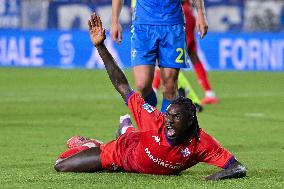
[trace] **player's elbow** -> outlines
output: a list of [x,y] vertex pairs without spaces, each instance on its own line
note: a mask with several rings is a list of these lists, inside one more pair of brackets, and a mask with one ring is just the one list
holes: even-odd
[[239,165],[237,168],[236,173],[237,171],[237,178],[241,178],[246,176],[247,172],[247,170],[245,166],[243,165]]
[[132,91],[132,90],[128,84],[122,84],[117,87],[117,91],[120,93],[123,98],[123,99],[127,99],[126,98]]
[[235,162],[236,167],[235,170],[237,177],[237,178],[241,178],[246,176],[247,170],[245,166],[241,163],[238,161]]
[[238,162],[237,165],[234,166],[234,168],[232,168],[232,173],[233,171],[232,178],[241,178],[246,176],[247,170],[245,166]]
[[223,178],[220,179],[233,178],[241,178],[246,176],[247,172],[247,168],[241,163],[237,160],[235,159],[233,163],[225,170],[229,171],[229,175],[228,175]]

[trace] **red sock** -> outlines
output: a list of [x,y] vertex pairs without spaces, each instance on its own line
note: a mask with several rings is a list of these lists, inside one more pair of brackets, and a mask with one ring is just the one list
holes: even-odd
[[160,82],[160,69],[156,68],[155,69],[154,77],[152,85],[153,89],[157,90],[158,88],[159,90]]
[[211,87],[207,78],[207,75],[205,70],[204,67],[200,61],[194,64],[193,65],[195,70],[196,76],[197,74],[198,81],[202,87],[204,91],[212,90],[211,89]]

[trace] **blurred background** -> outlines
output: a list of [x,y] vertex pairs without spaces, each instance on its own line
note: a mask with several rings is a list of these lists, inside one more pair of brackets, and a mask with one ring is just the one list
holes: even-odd
[[[103,68],[97,53],[92,46],[90,42],[87,30],[87,21],[92,12],[96,12],[101,17],[104,25],[108,31],[111,23],[111,0],[0,0],[0,66],[49,67],[72,68]],[[284,71],[284,0],[205,0],[207,15],[209,26],[209,32],[205,39],[198,40],[199,46],[199,54],[204,63],[207,70],[229,70],[252,71]],[[123,26],[123,42],[119,45],[117,45],[107,36],[106,44],[120,65],[126,68],[130,66],[130,48],[131,4],[131,0],[125,0],[120,19],[120,21]]]

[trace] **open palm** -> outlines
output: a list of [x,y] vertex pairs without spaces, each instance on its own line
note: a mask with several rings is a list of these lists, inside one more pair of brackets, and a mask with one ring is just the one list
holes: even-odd
[[102,23],[100,17],[98,16],[95,13],[91,15],[91,17],[88,22],[89,28],[90,37],[92,42],[95,46],[102,44],[106,37],[105,34],[105,30],[102,26]]

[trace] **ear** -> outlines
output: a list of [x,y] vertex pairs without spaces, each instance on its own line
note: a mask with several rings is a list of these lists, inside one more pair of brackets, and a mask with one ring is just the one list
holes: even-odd
[[191,116],[193,115],[188,115],[187,119],[188,117],[188,122],[187,120],[188,127],[192,129],[192,126],[193,128],[195,123],[196,117]]

